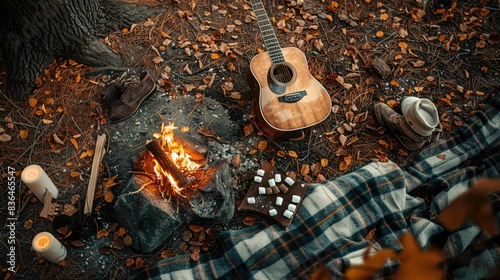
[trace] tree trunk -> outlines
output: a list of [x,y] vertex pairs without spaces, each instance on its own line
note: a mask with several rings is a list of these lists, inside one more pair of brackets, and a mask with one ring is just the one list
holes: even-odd
[[7,90],[12,99],[25,99],[33,92],[35,78],[42,75],[46,67],[53,59],[61,57],[73,59],[78,62],[92,66],[122,66],[122,58],[97,39],[110,32],[143,20],[159,11],[131,4],[115,2],[111,0],[2,0],[0,15],[0,45],[7,68],[8,78]]

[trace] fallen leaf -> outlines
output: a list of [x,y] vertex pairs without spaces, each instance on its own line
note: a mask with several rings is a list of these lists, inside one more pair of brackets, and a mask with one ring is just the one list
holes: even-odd
[[76,150],[78,150],[79,146],[77,141],[73,138],[71,138],[70,141],[72,143]]
[[204,227],[200,225],[192,224],[191,224],[188,226],[191,231],[195,233],[198,233],[204,230]]
[[258,149],[262,151],[266,149],[268,145],[267,141],[259,141],[258,145]]
[[413,63],[413,66],[416,68],[422,67],[425,63],[425,62],[421,60],[417,60],[417,61]]
[[85,243],[79,240],[73,240],[69,243],[72,245],[76,247],[81,247],[85,246]]
[[380,20],[383,20],[384,21],[388,19],[389,15],[387,13],[384,13],[380,14]]
[[29,106],[33,108],[35,107],[37,103],[37,99],[35,98],[30,98],[29,101]]
[[127,262],[125,263],[127,267],[128,267],[132,266],[135,262],[133,258],[129,258],[125,261]]
[[379,38],[384,36],[384,32],[382,31],[377,31],[375,35],[377,36],[375,37],[379,37]]
[[449,230],[452,231],[459,227],[464,221],[470,220],[492,236],[496,235],[498,231],[495,225],[495,216],[493,215],[492,206],[488,197],[488,193],[500,191],[500,180],[496,179],[481,179],[476,182],[464,193],[452,202],[450,205],[440,212],[437,219],[441,224]]
[[297,158],[298,156],[296,152],[292,150],[291,150],[289,151],[288,152],[289,156],[294,157],[292,158]]
[[243,221],[243,223],[247,226],[253,226],[255,224],[256,220],[256,218],[252,217],[245,217]]
[[326,167],[328,164],[328,159],[324,158],[322,158],[321,161],[321,165],[322,167]]
[[25,221],[23,225],[25,229],[31,229],[33,225],[33,220],[31,219],[27,219],[29,220]]
[[302,164],[301,168],[301,172],[300,172],[302,176],[306,176],[310,171],[310,168],[308,164]]
[[5,133],[1,133],[3,134],[0,134],[0,141],[5,142],[7,142],[11,140],[11,136]]
[[28,135],[28,130],[25,130],[21,129],[19,135],[22,139],[26,139]]
[[372,255],[367,255],[371,248],[372,247],[368,247],[365,252],[364,259],[364,263],[360,265],[355,265],[347,268],[344,274],[344,279],[348,280],[353,279],[371,279],[373,274],[380,270],[383,264],[387,262],[390,259],[397,259],[397,254],[391,249],[383,249],[376,252]]
[[64,142],[55,134],[53,134],[54,141],[59,144],[64,145]]
[[439,154],[438,153],[437,158],[444,160],[446,159],[446,154]]
[[132,245],[132,237],[129,235],[128,235],[123,238],[125,239],[123,239],[126,246],[129,247]]
[[144,264],[143,261],[142,257],[138,257],[135,261],[135,263],[136,267],[141,268],[139,267],[143,267]]
[[398,154],[406,157],[410,154],[405,150],[403,149],[399,149],[398,152]]
[[244,129],[243,127],[245,137],[249,136],[250,135],[254,132],[254,128],[253,124],[250,123],[246,125],[245,124]]

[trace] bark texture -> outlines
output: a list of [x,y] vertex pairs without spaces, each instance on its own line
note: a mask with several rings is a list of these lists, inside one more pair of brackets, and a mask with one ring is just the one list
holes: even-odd
[[81,63],[93,66],[122,66],[122,58],[98,40],[110,32],[143,20],[160,11],[137,5],[117,2],[110,0],[0,0],[0,44],[8,74],[7,88],[11,99],[25,99],[30,95],[35,86],[34,81],[36,77],[41,75],[46,67],[53,59],[61,57],[73,59]]

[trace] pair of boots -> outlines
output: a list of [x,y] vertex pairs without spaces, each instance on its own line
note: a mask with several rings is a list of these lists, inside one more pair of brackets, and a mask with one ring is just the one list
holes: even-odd
[[134,114],[137,110],[142,102],[156,90],[154,82],[148,72],[144,71],[140,75],[138,83],[125,86],[116,82],[109,85],[102,91],[102,101],[111,109],[108,117],[111,122],[114,123],[122,121]]
[[426,144],[439,139],[442,128],[440,123],[437,109],[433,103],[428,99],[423,99],[415,97],[407,97],[401,102],[402,115],[397,113],[387,105],[383,103],[376,103],[373,110],[374,118],[377,124],[384,127],[394,134],[402,145],[407,149],[411,151],[417,150]]

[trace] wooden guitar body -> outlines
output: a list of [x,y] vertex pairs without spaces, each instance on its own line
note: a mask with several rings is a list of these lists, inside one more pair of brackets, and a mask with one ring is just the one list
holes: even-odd
[[325,88],[310,74],[306,57],[299,49],[291,47],[281,49],[284,59],[283,63],[272,63],[269,52],[264,52],[257,55],[250,61],[250,69],[247,75],[247,81],[254,94],[253,112],[257,125],[266,136],[272,139],[283,140],[301,135],[299,130],[318,124],[327,118],[331,111],[331,99]]

